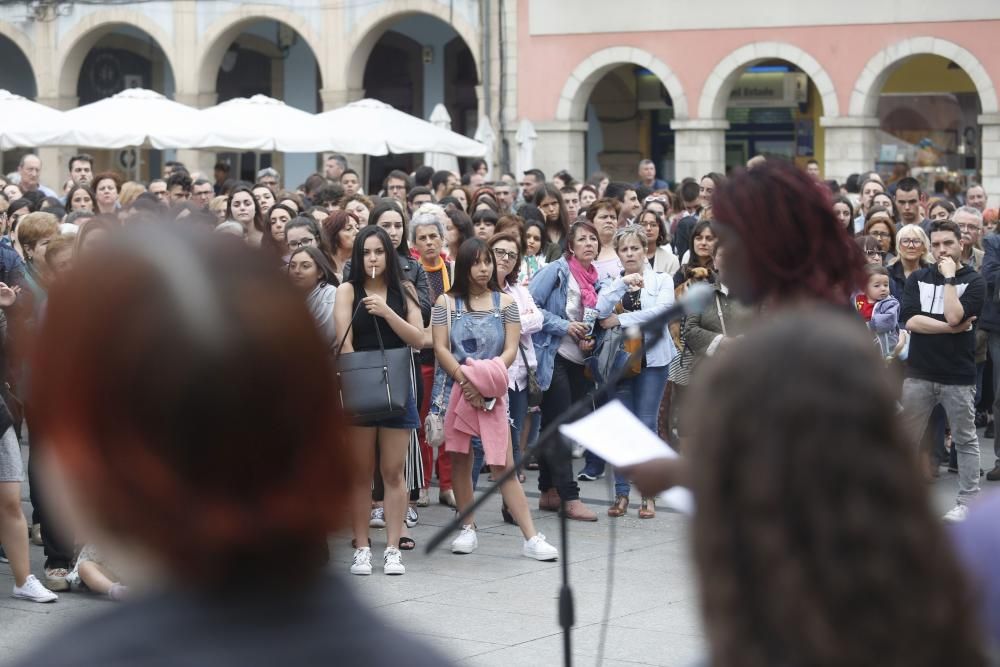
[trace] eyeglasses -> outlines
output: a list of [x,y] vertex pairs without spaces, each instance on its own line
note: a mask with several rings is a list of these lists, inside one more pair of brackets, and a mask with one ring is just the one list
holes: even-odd
[[972,223],[958,223],[959,229],[964,232],[969,231],[981,231],[982,227],[979,225]]
[[288,246],[290,250],[295,250],[304,247],[313,245],[315,243],[315,239],[312,237],[306,237],[296,242],[289,242]]
[[898,239],[899,245],[907,247],[917,247],[923,245],[923,241],[918,238],[904,238]]
[[869,235],[879,239],[884,238],[890,238],[891,236],[890,232],[878,231],[869,231]]
[[499,260],[507,259],[508,260],[516,260],[518,253],[515,251],[509,251],[498,248],[494,248],[493,251],[494,256]]
[[877,250],[866,250],[865,253],[868,257],[884,257],[885,253],[881,251]]

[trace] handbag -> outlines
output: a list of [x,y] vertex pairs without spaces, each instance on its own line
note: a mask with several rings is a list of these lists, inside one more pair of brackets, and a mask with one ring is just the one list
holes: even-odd
[[[441,382],[441,389],[436,399],[433,399],[429,410],[424,420],[424,434],[426,442],[431,446],[436,448],[443,444],[445,439],[444,426],[444,415],[442,410],[444,401],[444,393],[447,380]],[[450,345],[451,314],[450,301],[446,295],[445,298],[447,313],[447,328]],[[440,369],[439,362],[436,367]]]
[[[604,383],[616,373],[623,365],[628,367],[620,374],[620,379],[627,379],[637,376],[641,372],[643,359],[641,354],[631,355],[641,350],[643,342],[641,338],[633,339],[627,335],[624,328],[619,325],[604,331],[598,342],[592,355],[586,359],[586,366],[592,379],[598,383]],[[625,312],[620,302],[613,310],[617,315]]]
[[409,347],[385,349],[377,319],[373,318],[380,349],[345,353],[340,352],[357,314],[363,302],[359,302],[352,316],[350,324],[339,344],[336,360],[336,374],[339,384],[339,395],[342,409],[358,421],[363,423],[404,415],[411,395],[411,385],[412,355]]
[[621,379],[636,377],[642,370],[642,357],[631,357],[631,352],[641,345],[641,341],[631,341],[622,326],[616,326],[604,332],[593,355],[587,358],[586,363],[594,382],[605,383],[616,374],[621,367],[627,366],[620,376]]
[[543,390],[541,389],[537,379],[537,373],[536,369],[530,366],[526,357],[525,347],[519,341],[519,349],[527,371],[528,408],[532,408],[541,406],[543,395]]

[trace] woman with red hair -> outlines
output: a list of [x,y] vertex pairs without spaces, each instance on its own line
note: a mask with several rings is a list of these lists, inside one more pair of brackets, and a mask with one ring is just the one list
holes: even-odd
[[[814,179],[790,163],[779,160],[768,161],[725,181],[712,194],[707,202],[713,209],[712,229],[717,234],[719,247],[725,249],[725,265],[721,278],[734,297],[747,304],[758,305],[769,311],[798,305],[819,304],[848,310],[851,296],[866,283],[864,256],[848,230],[839,222],[833,210],[830,193],[816,187]],[[645,496],[652,496],[687,479],[684,459],[654,461],[624,471]]]
[[[341,582],[324,573],[328,535],[346,525],[350,516],[344,512],[358,467],[347,441],[335,380],[328,363],[328,347],[292,282],[275,279],[272,258],[206,232],[153,225],[124,230],[83,258],[49,293],[47,316],[36,341],[32,395],[32,456],[38,456],[71,524],[117,560],[156,574],[158,592],[135,597],[131,603],[95,616],[65,637],[74,649],[59,658],[60,664],[201,664],[211,655],[215,664],[307,664],[362,661],[369,665],[435,664],[444,660],[414,641],[384,627]],[[22,664],[51,664],[48,647]],[[371,641],[392,634],[392,642]]]
[[807,174],[788,162],[771,160],[729,179],[712,196],[714,221],[712,226],[726,252],[726,272],[733,278],[724,280],[742,301],[770,306],[808,301],[847,306],[852,294],[865,282],[864,261],[858,248],[833,211],[830,195],[819,189]]

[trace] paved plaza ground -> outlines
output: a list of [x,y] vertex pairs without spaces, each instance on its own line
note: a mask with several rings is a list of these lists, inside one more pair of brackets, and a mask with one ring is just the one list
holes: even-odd
[[[382,616],[453,658],[457,664],[478,666],[561,665],[562,640],[557,620],[559,563],[541,563],[521,557],[519,530],[501,522],[498,499],[478,516],[480,549],[468,556],[451,555],[446,544],[430,556],[421,549],[431,535],[450,520],[452,511],[436,503],[420,510],[420,523],[412,532],[418,549],[403,556],[408,573],[402,577],[384,577],[378,568],[372,577],[352,577],[347,573],[351,555],[348,539],[333,539],[333,568]],[[627,517],[612,522],[604,514],[611,495],[605,480],[581,484],[584,499],[601,515],[597,523],[570,522],[569,562],[576,604],[576,625],[573,635],[575,665],[595,665],[604,616],[609,571],[613,566],[613,586],[603,666],[690,665],[702,656],[704,648],[685,517],[660,509],[655,520],[638,520],[634,502]],[[5,597],[13,583],[7,564],[0,569],[0,665],[39,643],[51,642],[58,651],[73,649],[59,643],[59,633],[78,620],[115,604],[85,592],[63,593],[55,604],[39,605]],[[952,506],[958,477],[944,472],[933,488],[935,507],[943,513]],[[554,513],[533,511],[538,529],[565,553]],[[535,477],[531,473],[525,486],[532,507],[537,507]],[[42,572],[42,548],[31,546],[34,572]],[[373,530],[374,549],[379,556],[384,544],[384,530]],[[612,525],[615,529],[613,556],[608,555]],[[1000,484],[984,483],[984,491],[1000,490]],[[984,441],[984,451],[992,452],[992,441]],[[432,502],[437,500],[436,488],[431,490]]]

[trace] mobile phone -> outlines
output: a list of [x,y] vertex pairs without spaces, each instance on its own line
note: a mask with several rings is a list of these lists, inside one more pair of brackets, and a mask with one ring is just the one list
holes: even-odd
[[492,410],[495,406],[497,399],[495,397],[484,400],[484,410]]

